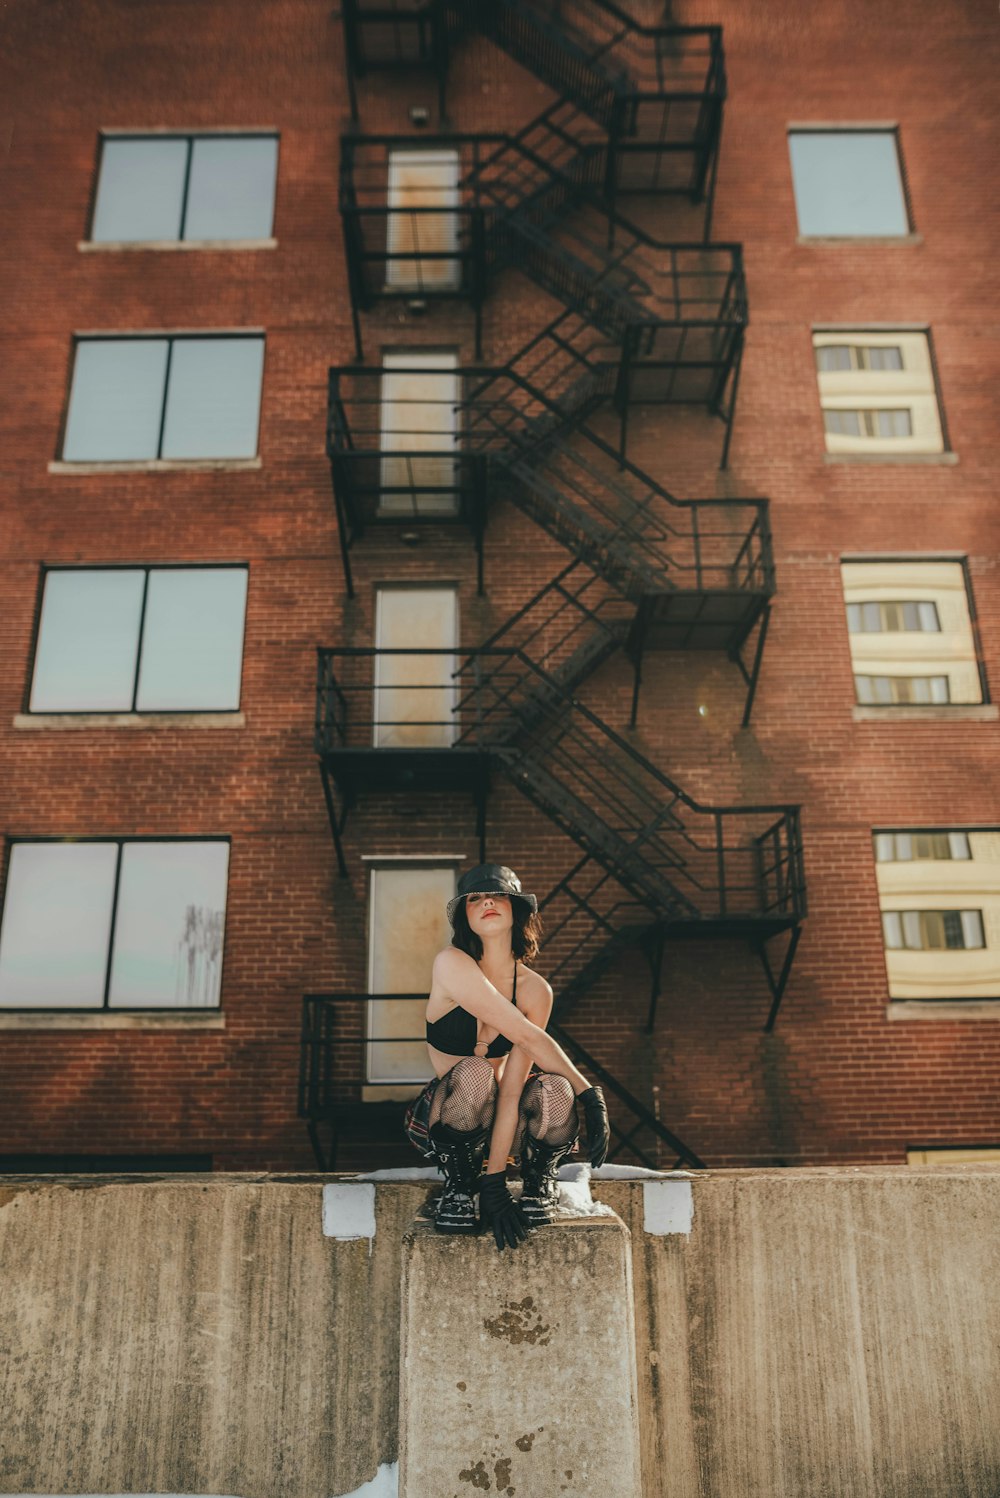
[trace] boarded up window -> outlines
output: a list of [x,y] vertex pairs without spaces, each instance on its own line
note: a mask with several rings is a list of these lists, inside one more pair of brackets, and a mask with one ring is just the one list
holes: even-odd
[[972,704],[982,702],[982,689],[964,571],[960,561],[884,561],[841,563],[841,571],[857,700],[861,704],[951,703]]
[[376,658],[374,702],[374,745],[385,748],[442,748],[451,745],[456,735],[455,710],[458,695],[452,676],[456,666],[457,628],[457,595],[453,589],[384,588],[378,591],[376,613],[376,647],[381,653]]
[[[374,995],[428,993],[432,966],[436,952],[449,944],[451,935],[444,908],[456,889],[454,868],[407,866],[377,868],[371,871],[369,924],[369,992]],[[426,1080],[432,1072],[424,1039],[425,1001],[378,999],[369,1002],[369,1040],[385,1042],[368,1045],[368,1082],[409,1082]]]
[[454,514],[457,506],[458,464],[457,460],[459,380],[456,355],[449,353],[422,353],[418,351],[384,354],[381,394],[381,476],[380,513],[405,515],[419,513]]
[[831,453],[865,453],[875,455],[942,452],[944,442],[927,333],[903,331],[825,331],[812,334],[827,451]]
[[458,287],[461,265],[456,255],[458,246],[457,213],[459,201],[459,152],[452,150],[390,152],[388,168],[388,203],[386,283],[390,288],[419,291],[440,291]]

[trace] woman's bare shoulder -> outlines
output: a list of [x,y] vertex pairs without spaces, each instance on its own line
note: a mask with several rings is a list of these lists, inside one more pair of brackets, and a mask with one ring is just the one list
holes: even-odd
[[546,1018],[551,1010],[553,999],[553,991],[550,985],[540,974],[521,963],[518,970],[518,990],[517,995],[518,1007],[522,1008],[529,1018],[534,1019],[536,1012],[543,1013]]

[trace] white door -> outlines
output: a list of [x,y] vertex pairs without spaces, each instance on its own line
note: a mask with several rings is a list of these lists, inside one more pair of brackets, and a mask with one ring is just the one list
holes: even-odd
[[[368,989],[371,994],[415,993],[425,996],[429,990],[432,964],[437,951],[449,944],[451,932],[445,914],[446,903],[455,893],[455,875],[453,867],[404,866],[372,869],[370,879]],[[368,1006],[368,1040],[378,1041],[383,1036],[386,1043],[367,1045],[367,1082],[420,1082],[428,1079],[432,1072],[423,1036],[425,999],[415,1000],[371,999]],[[411,1036],[414,1040],[398,1043],[401,1038]]]
[[456,509],[459,379],[455,353],[426,353],[416,350],[384,355],[380,399],[380,447],[382,452],[379,513],[404,515],[414,513],[454,514]]
[[[376,603],[376,650],[389,653],[376,655],[374,690],[374,744],[378,747],[413,748],[448,747],[458,734],[454,709],[458,701],[457,686],[453,679],[458,645],[458,618],[457,595],[454,589],[399,588],[379,588]],[[392,654],[400,649],[434,652],[426,654]]]
[[388,166],[386,255],[406,257],[386,261],[386,283],[391,289],[446,290],[459,286],[460,262],[454,256],[458,248],[459,158],[457,150],[390,151]]

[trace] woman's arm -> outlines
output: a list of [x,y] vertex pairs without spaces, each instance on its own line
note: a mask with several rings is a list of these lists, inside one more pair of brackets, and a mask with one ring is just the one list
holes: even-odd
[[520,1098],[532,1061],[530,1055],[516,1045],[507,1058],[501,1079],[490,1139],[490,1151],[486,1171],[493,1173],[504,1170],[509,1156],[517,1126]]
[[437,955],[433,968],[433,982],[440,985],[444,992],[463,1008],[500,1032],[543,1070],[567,1077],[577,1097],[591,1086],[556,1041],[511,1004],[489,981],[471,957],[455,948],[446,948]]

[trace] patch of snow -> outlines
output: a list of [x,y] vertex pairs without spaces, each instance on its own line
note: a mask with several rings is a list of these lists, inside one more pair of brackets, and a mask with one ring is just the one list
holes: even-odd
[[325,1236],[348,1241],[363,1239],[373,1240],[376,1230],[375,1207],[375,1186],[367,1184],[350,1182],[346,1183],[329,1183],[323,1186],[322,1211],[323,1232]]
[[653,1235],[690,1234],[693,1220],[693,1194],[690,1181],[680,1180],[645,1181],[643,1188],[644,1208],[644,1227],[646,1232]]
[[439,1182],[443,1179],[437,1169],[431,1166],[424,1167],[400,1168],[385,1168],[359,1174],[353,1178],[358,1181],[365,1182],[398,1181],[432,1181]]
[[337,1498],[398,1498],[398,1463],[380,1465],[374,1478],[349,1494],[337,1495]]
[[593,1179],[618,1179],[622,1180],[637,1179],[663,1180],[676,1179],[696,1179],[696,1173],[684,1170],[656,1171],[637,1166],[626,1166],[611,1164],[605,1164],[592,1172]]

